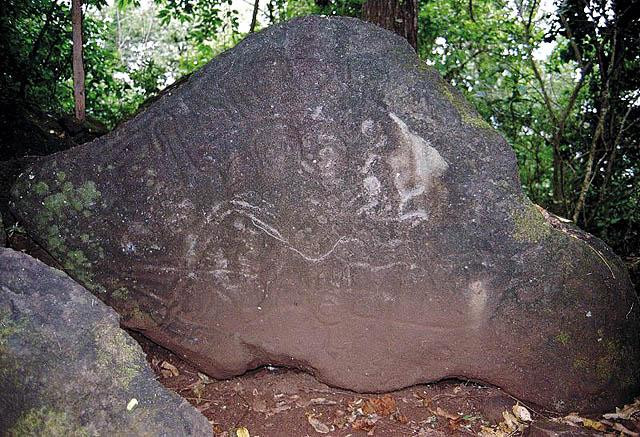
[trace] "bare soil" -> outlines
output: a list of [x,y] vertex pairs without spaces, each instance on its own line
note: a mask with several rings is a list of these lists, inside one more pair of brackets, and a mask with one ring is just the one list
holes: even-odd
[[142,346],[160,382],[186,399],[205,415],[213,425],[214,435],[232,437],[238,428],[245,427],[252,437],[329,435],[334,436],[449,436],[478,435],[482,425],[494,425],[503,420],[502,411],[511,410],[516,400],[499,389],[468,382],[452,380],[433,384],[420,385],[383,395],[355,393],[327,386],[304,372],[281,368],[262,368],[228,380],[213,380],[199,375],[197,370],[174,354],[137,334],[131,333]]

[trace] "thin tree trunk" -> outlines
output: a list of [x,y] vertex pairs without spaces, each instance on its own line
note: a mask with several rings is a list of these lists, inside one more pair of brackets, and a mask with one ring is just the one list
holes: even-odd
[[379,26],[392,31],[406,38],[411,46],[417,51],[417,30],[418,0],[367,0],[362,7],[362,18]]
[[602,48],[602,44],[596,44],[598,57],[600,60],[600,74],[602,86],[600,113],[592,141],[585,170],[585,174],[572,219],[576,223],[582,211],[585,207],[587,193],[593,180],[593,164],[595,157],[597,141],[602,140],[603,144],[607,144],[604,136],[605,128],[605,124],[610,108],[612,80],[615,80],[614,70],[614,66],[616,62],[617,33],[617,29],[614,29],[611,45],[613,49],[609,59],[608,67],[604,68],[603,62],[607,59]]
[[255,28],[257,24],[257,16],[259,8],[259,0],[255,0],[250,28],[249,33],[254,33],[255,32]]
[[85,76],[83,64],[82,18],[82,0],[72,0],[72,30],[73,52],[72,56],[73,62],[73,74],[75,110],[75,116],[78,121],[82,122],[86,119],[85,94]]
[[537,81],[540,87],[540,92],[543,98],[555,130],[551,143],[553,151],[553,199],[554,213],[564,215],[569,215],[566,195],[564,191],[564,161],[562,158],[560,149],[563,141],[566,123],[576,103],[580,91],[584,86],[586,77],[592,70],[593,64],[590,62],[581,67],[579,82],[573,88],[572,93],[566,106],[562,107],[558,114],[555,109],[549,93],[545,85],[539,69],[530,50],[529,55],[529,61]]
[[[624,131],[628,128],[627,121],[629,115],[634,107],[634,103],[630,103],[619,125],[619,128],[614,140],[610,148],[611,152],[609,156],[605,175],[602,184],[599,189],[599,194],[597,203],[592,206],[592,212],[588,221],[592,221],[596,215],[597,210],[604,200],[605,196],[607,192],[607,188],[612,176],[614,164],[618,150],[618,146],[621,142]],[[610,123],[613,125],[616,123]]]
[[[44,37],[48,31],[53,14],[57,3],[53,2],[50,9],[46,12],[45,21],[42,28],[40,30],[29,55],[28,61],[27,65],[32,69],[38,68],[33,64],[40,49]],[[29,81],[29,77],[25,74],[20,83],[20,97],[24,99],[26,98],[26,88]]]
[[572,217],[572,221],[576,223],[585,204],[586,196],[592,181],[593,166],[597,144],[604,131],[604,121],[607,114],[607,108],[606,103],[600,116],[595,130],[585,168],[585,174],[577,202]]

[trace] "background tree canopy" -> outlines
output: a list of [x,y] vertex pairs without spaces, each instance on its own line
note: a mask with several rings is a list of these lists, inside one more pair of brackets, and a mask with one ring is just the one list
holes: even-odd
[[[484,118],[503,134],[516,151],[523,188],[533,201],[602,238],[629,262],[636,275],[640,261],[640,49],[640,4],[628,0],[502,0],[433,0],[418,2],[418,55],[467,96]],[[198,0],[93,0],[87,1],[84,25],[87,113],[110,127],[134,113],[143,102],[183,76],[196,69],[246,36],[254,5],[258,6],[256,29],[308,14],[361,16],[361,0]],[[2,100],[27,102],[55,115],[73,111],[71,68],[71,29],[70,2],[59,0],[7,0],[0,10],[0,83]]]

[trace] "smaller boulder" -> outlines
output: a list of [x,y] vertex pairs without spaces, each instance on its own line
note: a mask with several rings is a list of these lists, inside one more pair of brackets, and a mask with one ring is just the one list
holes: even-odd
[[0,412],[0,435],[21,435],[198,436],[211,436],[211,427],[207,420],[189,404],[156,381],[140,347],[120,326],[117,314],[62,272],[47,266],[25,254],[0,247]]

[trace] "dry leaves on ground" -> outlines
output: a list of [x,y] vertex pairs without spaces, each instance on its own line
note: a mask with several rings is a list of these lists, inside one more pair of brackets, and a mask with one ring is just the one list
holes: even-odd
[[329,433],[335,429],[333,426],[330,427],[326,424],[318,419],[318,416],[312,413],[307,413],[306,415],[309,423],[314,429],[317,432],[323,434]]
[[397,408],[395,399],[391,396],[387,394],[381,397],[367,399],[362,407],[362,412],[367,415],[376,414],[380,416],[388,416],[395,412]]
[[235,430],[236,437],[250,437],[250,434],[247,428],[245,427],[240,427]]
[[[313,427],[316,432],[323,434],[330,432],[336,429],[343,429],[349,427],[354,430],[359,431],[364,431],[372,434],[379,420],[386,417],[399,423],[407,423],[407,418],[399,412],[396,401],[391,395],[386,394],[380,397],[374,397],[366,399],[361,398],[349,403],[346,412],[341,410],[336,411],[336,418],[329,424],[323,422],[317,414],[309,412],[305,413],[309,424]],[[323,398],[315,398],[305,405],[332,405],[337,404],[333,401],[328,401]]]
[[580,426],[597,431],[614,435],[618,433],[623,436],[640,437],[640,397],[632,403],[626,405],[622,408],[617,408],[615,413],[602,414],[603,419],[599,420],[581,417],[576,412],[560,418],[552,419],[557,422],[568,424],[574,426]]
[[516,403],[512,408],[512,412],[504,410],[502,414],[504,420],[496,426],[482,426],[480,434],[481,437],[507,437],[523,433],[525,429],[532,420],[531,415],[527,408]]
[[166,361],[162,361],[159,366],[160,367],[160,371],[163,377],[168,378],[172,377],[179,376],[180,372],[179,371],[175,366],[170,363]]

